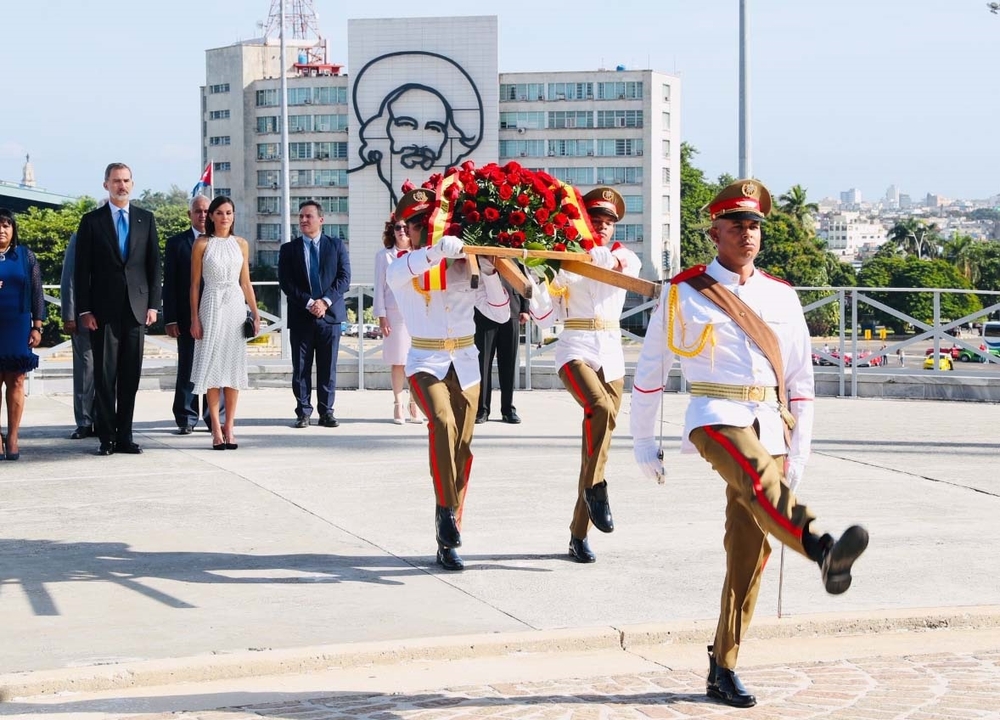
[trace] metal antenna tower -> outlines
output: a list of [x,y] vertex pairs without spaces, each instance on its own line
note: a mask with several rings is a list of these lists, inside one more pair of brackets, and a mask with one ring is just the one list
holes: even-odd
[[265,38],[277,38],[280,34],[282,19],[282,6],[284,6],[284,20],[286,32],[286,39],[301,40],[316,39],[316,44],[307,49],[309,57],[309,63],[326,63],[325,45],[319,30],[318,15],[315,9],[313,0],[271,0],[268,18],[262,25]]

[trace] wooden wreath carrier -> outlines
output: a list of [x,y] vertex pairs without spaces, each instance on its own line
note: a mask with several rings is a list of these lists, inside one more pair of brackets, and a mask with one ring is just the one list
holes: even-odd
[[546,250],[528,250],[490,246],[477,246],[465,245],[464,250],[470,267],[472,287],[478,287],[479,273],[477,256],[491,257],[498,273],[508,281],[515,291],[526,298],[531,298],[532,286],[514,260],[532,258],[560,261],[561,269],[652,298],[660,295],[660,284],[638,278],[627,276],[622,273],[592,265],[590,256],[586,253],[552,251]]

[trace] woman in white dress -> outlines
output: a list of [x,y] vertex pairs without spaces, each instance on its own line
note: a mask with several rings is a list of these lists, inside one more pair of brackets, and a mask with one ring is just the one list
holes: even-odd
[[[383,340],[383,360],[390,364],[391,383],[394,401],[393,412],[393,423],[404,424],[403,393],[406,383],[405,368],[406,357],[411,343],[410,335],[405,326],[392,290],[386,283],[386,271],[390,263],[410,251],[410,243],[404,222],[396,222],[392,216],[385,226],[382,237],[384,248],[376,254],[373,311],[378,319]],[[409,422],[421,423],[416,404],[411,399],[409,403]]]
[[[205,235],[198,236],[192,249],[191,278],[191,335],[196,340],[191,378],[196,394],[206,394],[209,407],[213,448],[217,450],[238,449],[233,430],[239,390],[248,387],[246,345],[243,329],[248,305],[253,318],[255,334],[259,332],[260,320],[253,288],[250,281],[248,260],[249,248],[246,240],[232,234],[234,219],[234,204],[228,197],[218,196],[210,203]],[[226,423],[222,428],[219,421],[220,389],[224,394],[226,409]]]

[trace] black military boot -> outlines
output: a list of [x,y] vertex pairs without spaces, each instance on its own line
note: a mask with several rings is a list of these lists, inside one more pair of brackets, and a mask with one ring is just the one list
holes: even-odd
[[596,561],[596,557],[590,547],[586,537],[582,539],[577,539],[571,535],[568,552],[571,557],[577,562],[582,563],[592,563]]
[[826,591],[831,594],[840,594],[848,590],[852,582],[851,571],[853,564],[868,546],[869,538],[868,532],[860,526],[855,525],[848,528],[835,543],[830,535],[824,535],[819,542],[822,557],[818,561],[821,568],[822,578]]
[[462,559],[454,548],[447,548],[439,545],[437,552],[436,559],[437,563],[442,566],[445,570],[454,571],[460,571],[464,569],[464,563]]
[[714,646],[708,645],[708,651],[710,668],[706,686],[706,692],[707,696],[734,707],[745,708],[753,707],[756,703],[756,699],[743,685],[734,670],[719,667],[714,657]]
[[599,531],[610,534],[614,529],[614,525],[607,492],[607,483],[604,479],[601,483],[596,484],[591,488],[585,489],[585,499],[590,520]]
[[446,548],[456,548],[461,547],[462,542],[454,512],[451,508],[436,506],[436,516],[435,520],[436,530],[436,539],[439,546]]

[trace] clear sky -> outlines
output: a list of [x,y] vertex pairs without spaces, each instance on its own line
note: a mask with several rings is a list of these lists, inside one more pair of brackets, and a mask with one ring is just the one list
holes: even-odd
[[[866,200],[880,198],[891,183],[917,200],[929,192],[955,198],[983,198],[1000,193],[1000,15],[991,15],[984,0],[750,0],[751,141],[753,174],[779,193],[800,182],[814,201],[857,186]],[[271,0],[143,0],[139,3],[101,0],[3,0],[0,76],[5,111],[0,122],[0,179],[19,181],[25,153],[30,152],[39,186],[59,193],[100,195],[103,166],[118,159],[132,165],[138,189],[190,188],[200,175],[198,88],[205,82],[204,50],[261,35],[256,22],[266,20]],[[574,70],[607,67],[649,68],[682,77],[682,138],[700,151],[694,162],[711,176],[738,171],[738,0],[610,0],[567,3],[510,0],[469,6],[468,14],[497,14],[500,20],[500,71]],[[438,14],[432,3],[315,0],[321,33],[331,41],[332,61],[347,63],[347,19]]]

